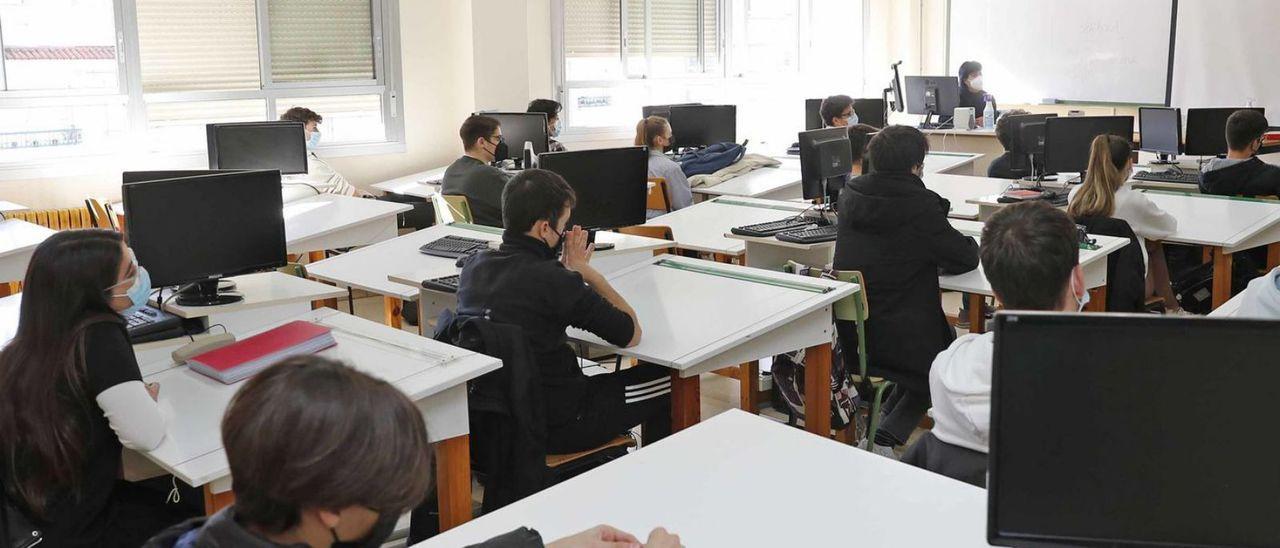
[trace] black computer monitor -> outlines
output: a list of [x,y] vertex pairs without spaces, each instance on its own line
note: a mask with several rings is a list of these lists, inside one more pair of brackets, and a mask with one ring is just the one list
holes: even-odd
[[859,123],[866,124],[878,128],[882,128],[886,126],[887,122],[887,111],[886,100],[879,98],[860,98],[854,100],[853,108],[858,118]]
[[585,150],[542,154],[538,159],[540,168],[555,172],[562,176],[575,191],[577,202],[570,220],[570,226],[577,225],[590,229],[608,229],[643,224],[646,220],[646,201],[648,190],[648,152],[646,147],[625,147],[619,148]]
[[209,169],[262,170],[279,170],[281,174],[304,174],[308,173],[304,124],[292,121],[270,121],[264,122],[222,123],[206,124],[206,132]]
[[1214,156],[1227,153],[1227,144],[1225,136],[1227,120],[1231,114],[1239,110],[1252,110],[1265,114],[1265,109],[1258,107],[1232,107],[1228,108],[1187,108],[1186,134],[1185,139],[1184,154],[1191,156]]
[[805,130],[807,131],[824,128],[826,124],[821,115],[820,110],[823,99],[805,99]]
[[1160,155],[1158,161],[1166,161],[1171,157],[1177,156],[1181,150],[1182,135],[1181,128],[1181,111],[1177,108],[1139,107],[1139,118],[1140,150]]
[[519,113],[496,112],[482,114],[495,119],[499,122],[504,140],[507,144],[508,155],[504,158],[495,158],[496,162],[508,159],[522,161],[524,142],[531,142],[535,156],[548,151],[548,145],[547,118],[545,113],[538,112],[532,113],[523,112]]
[[[926,116],[939,115],[944,121],[953,118],[955,108],[959,107],[959,85],[958,78],[954,76],[906,76],[905,81],[905,97],[908,114],[924,115]],[[926,117],[926,124],[930,121]]]
[[278,171],[256,170],[208,174],[156,180],[141,180],[122,185],[123,203],[128,224],[128,238],[140,264],[146,267],[156,287],[194,284],[177,298],[178,304],[194,306],[224,304],[241,300],[236,296],[218,294],[217,280],[223,277],[280,267],[286,265],[286,246],[280,176]]
[[129,184],[137,182],[141,182],[207,175],[242,172],[247,170],[158,170],[154,171],[124,171],[122,174],[122,184]]
[[1010,115],[1001,118],[1002,123],[1006,124],[1013,139],[1010,145],[1009,151],[1022,156],[1043,153],[1043,131],[1040,132],[1040,138],[1036,140],[1023,139],[1028,127],[1035,124],[1043,125],[1048,118],[1057,117],[1057,114],[1023,114],[1021,115]]
[[690,103],[686,103],[659,105],[642,106],[642,117],[646,118],[652,116],[657,116],[669,119],[670,121],[672,107],[681,106],[692,106],[701,105],[701,103],[692,102]]
[[1280,498],[1279,438],[1269,434],[1275,391],[1279,384],[1280,322],[1167,316],[1027,313],[1000,313],[995,317],[988,487],[988,541],[1003,546],[1087,545],[1096,546],[1273,546],[1280,537]]
[[674,148],[696,148],[724,142],[733,142],[737,141],[736,130],[736,105],[688,105],[688,106],[671,106],[669,121],[672,127]]
[[810,200],[832,198],[836,193],[832,192],[835,178],[847,175],[852,171],[852,151],[846,127],[835,127],[801,132],[798,136],[800,148],[801,175],[803,198]]
[[1089,116],[1085,117],[1053,117],[1045,120],[1045,170],[1049,172],[1067,172],[1082,173],[1087,169],[1092,141],[1097,135],[1110,134],[1132,140],[1133,134],[1134,116]]

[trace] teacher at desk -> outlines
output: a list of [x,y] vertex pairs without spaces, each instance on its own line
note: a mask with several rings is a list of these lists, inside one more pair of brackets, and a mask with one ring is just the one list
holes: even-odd
[[991,102],[993,112],[998,108],[992,95],[986,92],[983,86],[982,71],[982,64],[976,61],[966,61],[959,66],[958,77],[960,85],[959,102],[959,107],[970,107],[974,108],[977,124],[981,127],[984,122],[984,111],[987,101]]

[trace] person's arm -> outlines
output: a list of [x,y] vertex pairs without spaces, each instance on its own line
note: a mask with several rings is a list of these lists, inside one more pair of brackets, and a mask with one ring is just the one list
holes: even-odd
[[1151,240],[1162,240],[1171,236],[1177,231],[1178,225],[1177,219],[1167,212],[1163,210],[1143,194],[1138,194],[1139,199],[1140,223],[1144,238]]
[[977,268],[979,263],[978,245],[972,238],[964,235],[951,226],[946,216],[950,203],[942,199],[940,214],[927,214],[921,216],[921,228],[926,244],[935,258],[941,271],[946,274],[958,274],[968,272]]
[[[587,294],[581,294],[571,297],[574,301],[571,314],[579,324],[574,324],[603,337],[615,344],[620,344],[623,339],[615,334],[621,332],[621,323],[615,314],[610,314],[610,308],[623,314],[631,321],[631,333],[623,346],[630,347],[640,343],[642,332],[638,316],[632,307],[627,302],[589,262],[594,248],[588,241],[588,233],[580,227],[576,226],[570,231],[566,232],[562,261],[565,267],[579,274],[587,286]],[[592,293],[598,298],[592,300]],[[603,302],[595,302],[603,298]],[[602,303],[608,307],[600,307]],[[612,341],[609,335],[614,335]]]
[[90,327],[86,335],[87,339],[86,367],[96,402],[123,446],[138,451],[150,451],[156,449],[165,438],[165,420],[156,399],[159,388],[155,384],[150,388],[142,382],[140,372],[131,346],[122,328],[118,325],[104,322]]
[[669,194],[672,202],[672,209],[676,210],[691,206],[693,202],[691,188],[688,180],[686,176],[679,166],[673,162],[665,175]]

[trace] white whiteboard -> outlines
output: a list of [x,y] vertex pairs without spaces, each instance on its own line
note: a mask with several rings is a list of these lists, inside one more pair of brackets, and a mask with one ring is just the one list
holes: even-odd
[[1173,0],[951,0],[949,73],[955,74],[963,61],[974,60],[983,63],[984,87],[1000,103],[1039,103],[1045,99],[1092,102],[1165,104],[1167,86]]
[[1180,0],[1172,97],[1172,106],[1185,108],[1243,106],[1265,106],[1269,120],[1280,120],[1280,73],[1275,62],[1280,53],[1280,41],[1275,34],[1280,26],[1280,5],[1274,0]]

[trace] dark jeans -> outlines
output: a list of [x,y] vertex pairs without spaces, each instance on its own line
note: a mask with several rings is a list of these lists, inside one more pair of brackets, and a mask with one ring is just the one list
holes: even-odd
[[876,442],[881,445],[900,445],[905,444],[931,405],[929,394],[917,392],[900,384],[895,384],[887,398],[882,411],[883,419],[876,437]]

